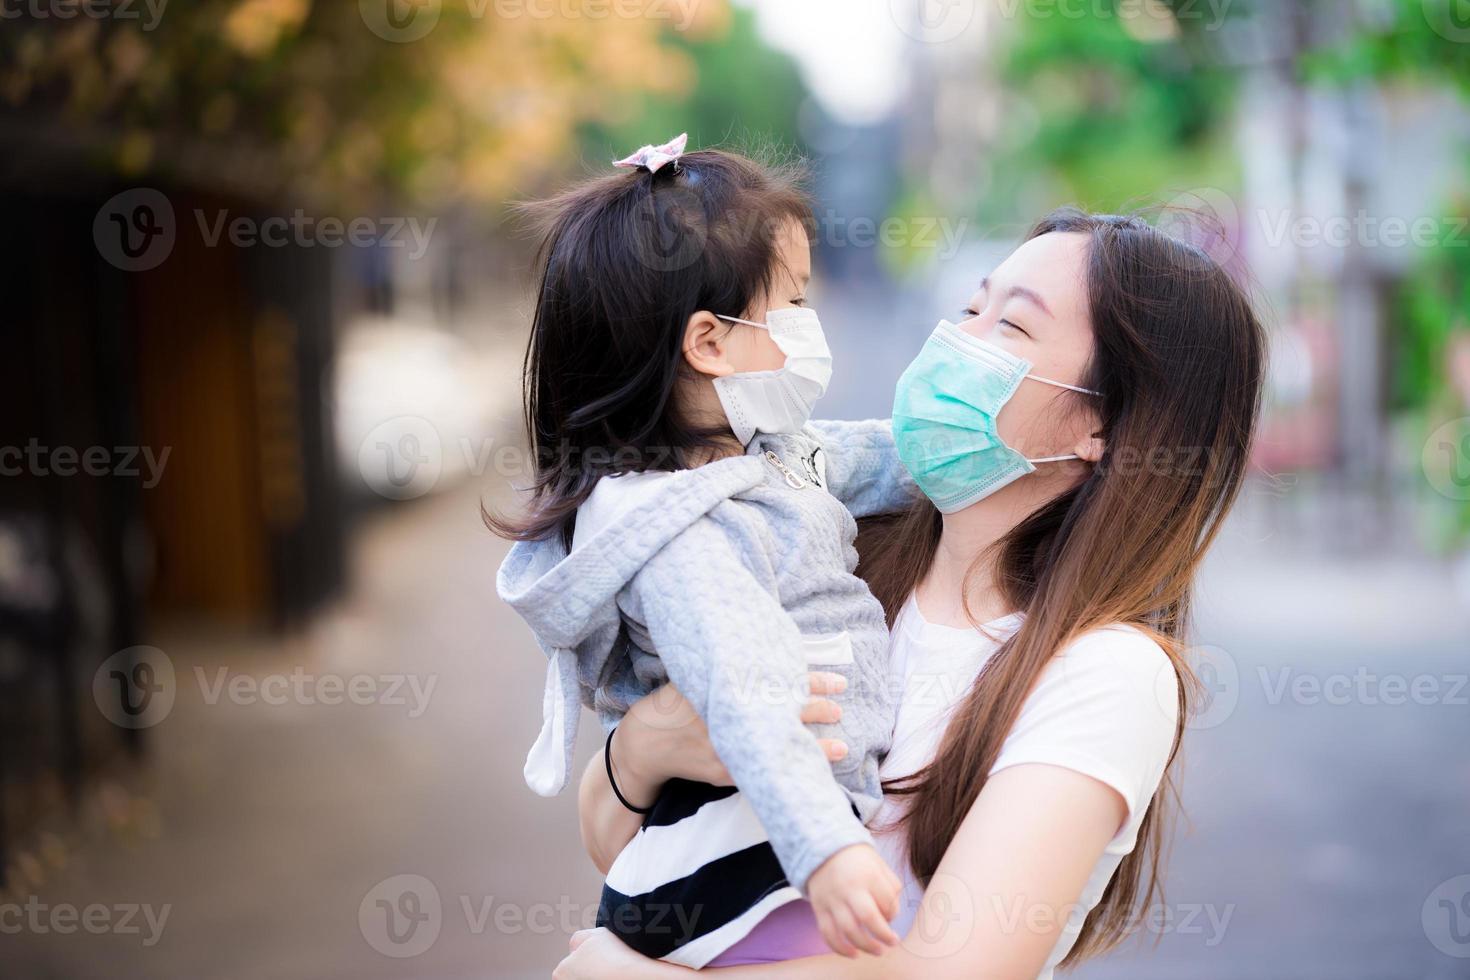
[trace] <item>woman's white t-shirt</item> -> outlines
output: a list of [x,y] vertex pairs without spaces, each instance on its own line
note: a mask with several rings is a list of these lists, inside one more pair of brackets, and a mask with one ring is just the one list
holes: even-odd
[[[1071,769],[1096,779],[1117,791],[1127,804],[1127,816],[1090,875],[1077,906],[1072,909],[1039,980],[1048,980],[1074,943],[1088,912],[1096,906],[1119,863],[1135,847],[1138,829],[1161,780],[1175,736],[1178,681],[1170,661],[1155,641],[1133,627],[1117,626],[1084,634],[1049,662],[1003,746],[991,774],[1018,764],[1042,763]],[[988,659],[1022,622],[1018,614],[986,624],[982,629],[950,627],[926,622],[911,597],[892,632],[890,672],[894,689],[902,691],[891,750],[879,772],[884,780],[910,775],[933,760],[948,724]],[[879,850],[904,881],[902,908],[894,926],[902,936],[912,926],[924,891],[908,867],[903,829],[889,830],[903,811],[905,797],[887,796],[873,825]]]

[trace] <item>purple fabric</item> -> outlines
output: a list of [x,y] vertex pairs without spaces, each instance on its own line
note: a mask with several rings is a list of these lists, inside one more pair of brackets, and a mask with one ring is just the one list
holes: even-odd
[[776,962],[823,954],[831,952],[819,931],[810,904],[804,900],[797,900],[781,906],[756,925],[745,937],[706,965],[710,968]]

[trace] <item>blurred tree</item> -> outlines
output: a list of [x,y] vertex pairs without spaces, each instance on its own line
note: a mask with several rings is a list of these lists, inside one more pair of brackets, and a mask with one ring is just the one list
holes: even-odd
[[988,219],[1014,220],[1021,215],[1009,211],[1037,196],[1053,201],[1074,200],[1093,208],[1115,209],[1155,202],[1161,190],[1235,185],[1234,153],[1225,152],[1226,124],[1231,118],[1234,77],[1210,54],[1208,33],[1219,25],[1176,14],[1188,0],[1099,0],[1093,14],[1064,13],[1058,8],[1024,4],[1000,61],[1000,77],[1015,100],[1013,133],[995,161],[996,182],[987,198]]
[[691,150],[722,145],[739,150],[784,152],[802,149],[797,117],[806,90],[790,57],[767,46],[757,35],[754,12],[747,7],[726,8],[728,17],[710,18],[701,30],[680,32],[669,39],[670,46],[699,66],[697,76],[690,90],[672,94],[654,89],[629,97],[622,113],[610,113],[584,127],[584,142],[596,164],[625,154],[648,142],[660,142],[687,130]]
[[[1451,378],[1450,351],[1470,335],[1470,256],[1462,221],[1444,220],[1434,246],[1423,251],[1413,272],[1398,288],[1396,326],[1389,334],[1393,407],[1410,416],[1417,443],[1442,419],[1464,414],[1470,404]],[[1366,11],[1373,14],[1337,43],[1307,55],[1302,66],[1310,78],[1325,84],[1351,84],[1364,82],[1425,84],[1454,89],[1470,101],[1470,15],[1462,0],[1382,0]],[[1462,541],[1470,539],[1470,503],[1450,503],[1452,528],[1445,528]],[[1466,216],[1470,201],[1462,197],[1447,204],[1445,215]],[[1449,534],[1436,533],[1436,540],[1447,544]],[[1470,172],[1461,185],[1470,186]]]
[[[1416,80],[1455,86],[1470,97],[1470,14],[1462,0],[1377,0],[1370,4],[1360,4],[1356,10],[1350,6],[1344,13],[1359,15],[1352,19],[1353,27],[1340,41],[1307,56],[1303,67],[1316,79],[1344,82],[1365,79],[1387,79]],[[1308,0],[1326,7],[1324,0]]]
[[156,20],[20,14],[0,31],[0,99],[9,129],[27,132],[38,144],[74,148],[125,174],[152,172],[263,195],[289,189],[322,199],[351,201],[392,193],[431,203],[449,198],[493,201],[562,170],[581,126],[626,118],[628,102],[648,96],[671,108],[699,91],[692,49],[726,30],[731,12],[721,1],[693,5],[684,24],[682,7],[650,4],[644,16],[623,16],[600,0],[559,0],[556,17],[514,0],[396,0],[327,3],[310,0],[200,0],[164,8]]
[[[1303,67],[1316,82],[1349,85],[1363,80],[1425,83],[1453,88],[1470,100],[1470,19],[1460,15],[1460,0],[1387,0],[1375,7],[1376,17],[1335,45],[1307,56]],[[1394,404],[1401,409],[1423,410],[1450,395],[1451,382],[1445,366],[1450,339],[1470,322],[1470,249],[1450,223],[1444,223],[1438,246],[1424,251],[1417,269],[1404,283],[1399,298],[1400,329],[1392,331]],[[1466,215],[1466,201],[1460,200],[1446,209],[1448,215]]]
[[[1398,342],[1394,364],[1394,407],[1406,409],[1422,408],[1451,393],[1451,379],[1447,370],[1448,356],[1453,336],[1464,333],[1470,318],[1470,249],[1463,233],[1445,224],[1441,242],[1423,253],[1421,260],[1403,285],[1399,304],[1401,329],[1394,334]],[[1467,202],[1462,201],[1457,205],[1463,215]]]

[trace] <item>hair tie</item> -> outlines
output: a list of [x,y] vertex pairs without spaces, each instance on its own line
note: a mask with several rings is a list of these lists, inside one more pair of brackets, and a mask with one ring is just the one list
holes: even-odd
[[623,795],[614,778],[611,757],[611,743],[616,730],[616,726],[609,731],[604,750],[604,757],[607,777],[610,785],[618,801],[627,809],[636,814],[646,815],[652,812],[654,806],[642,807],[634,805]]
[[687,143],[687,132],[681,134],[662,145],[646,145],[624,159],[614,161],[612,166],[624,168],[647,168],[651,173],[655,173],[663,166],[670,163],[676,163],[683,154]]

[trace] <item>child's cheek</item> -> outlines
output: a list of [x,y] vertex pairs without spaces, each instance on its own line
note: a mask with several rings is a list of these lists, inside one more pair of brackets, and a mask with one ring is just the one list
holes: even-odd
[[754,371],[776,370],[784,366],[785,356],[767,332],[763,330],[752,330],[755,335],[751,343],[751,359],[755,366],[747,369]]
[[744,373],[776,370],[784,365],[785,357],[767,331],[758,328],[744,327],[738,330],[738,335],[731,338],[728,348],[728,361],[737,373]]

